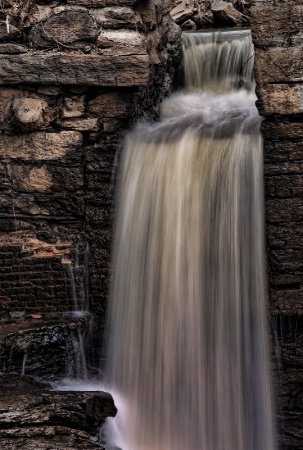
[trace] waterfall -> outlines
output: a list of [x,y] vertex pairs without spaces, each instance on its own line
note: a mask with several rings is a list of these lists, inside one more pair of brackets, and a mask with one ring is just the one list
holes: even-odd
[[109,311],[108,348],[106,376],[118,408],[117,418],[109,420],[107,428],[108,439],[111,445],[126,450],[275,450],[273,424],[265,288],[264,247],[264,220],[261,121],[255,106],[253,71],[253,49],[249,30],[232,32],[183,34],[184,90],[173,95],[163,103],[160,122],[155,124],[140,123],[127,137],[122,157],[115,236],[113,290]]

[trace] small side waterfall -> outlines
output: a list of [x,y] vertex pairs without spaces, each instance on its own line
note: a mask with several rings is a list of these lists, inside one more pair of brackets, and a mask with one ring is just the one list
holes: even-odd
[[249,30],[235,32],[184,34],[184,58],[185,90],[171,96],[162,106],[162,120],[156,124],[139,124],[126,140],[120,175],[119,204],[115,238],[113,296],[109,314],[109,331],[107,377],[119,411],[116,419],[109,421],[107,432],[111,445],[127,450],[275,450],[273,424],[265,292],[262,142],[259,130],[261,120],[255,107],[253,75],[253,50]]

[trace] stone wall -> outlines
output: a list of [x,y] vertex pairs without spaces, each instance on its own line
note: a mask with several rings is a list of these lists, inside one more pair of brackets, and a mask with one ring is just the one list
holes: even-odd
[[[72,361],[80,336],[89,343],[93,366],[101,355],[91,352],[97,346],[87,338],[93,326],[96,341],[100,342],[109,282],[114,180],[122,136],[138,117],[157,117],[159,100],[169,91],[174,68],[178,63],[179,28],[170,21],[169,9],[177,24],[186,30],[214,27],[251,25],[256,56],[255,68],[259,109],[264,119],[267,243],[270,309],[272,322],[280,448],[287,450],[303,449],[303,392],[302,388],[303,374],[303,207],[302,42],[303,6],[301,0],[179,0],[175,1],[144,0],[0,0],[0,7],[0,296],[0,367],[2,371],[39,375],[61,375],[78,362]],[[87,309],[94,313],[93,321],[86,315],[73,315],[69,311]]]
[[[169,17],[170,2],[158,0],[20,0],[16,1],[2,0],[0,6],[0,240],[0,370],[40,374],[63,374],[69,362],[71,348],[75,348],[75,334],[86,335],[89,328],[98,344],[87,343],[99,349],[110,275],[110,254],[112,230],[112,207],[115,167],[123,134],[138,117],[156,118],[160,99],[168,93],[179,57],[179,28]],[[69,311],[90,309],[95,319],[89,321],[85,315],[71,316]],[[93,366],[100,356],[90,351]]]
[[267,246],[270,310],[272,321],[275,351],[276,383],[276,393],[279,424],[279,439],[281,447],[286,450],[303,449],[303,405],[302,401],[303,395],[302,383],[303,379],[303,182],[303,125],[302,121],[303,105],[302,97],[303,65],[302,29],[303,21],[303,5],[301,0],[251,0],[250,18],[255,50],[255,73],[257,84],[258,106],[260,113],[264,118],[262,129],[264,137],[265,157],[266,211]]

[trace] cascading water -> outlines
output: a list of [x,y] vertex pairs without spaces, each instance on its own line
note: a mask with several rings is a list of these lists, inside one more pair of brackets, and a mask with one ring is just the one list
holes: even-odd
[[264,258],[262,144],[260,133],[260,118],[255,107],[253,75],[253,50],[249,31],[243,30],[237,32],[185,34],[183,38],[185,90],[170,97],[162,105],[162,120],[156,124],[139,124],[126,140],[120,173],[119,204],[115,238],[113,296],[109,314],[109,337],[106,375],[119,410],[117,417],[108,423],[107,433],[110,444],[126,450],[271,450],[275,448],[273,426],[264,276]]

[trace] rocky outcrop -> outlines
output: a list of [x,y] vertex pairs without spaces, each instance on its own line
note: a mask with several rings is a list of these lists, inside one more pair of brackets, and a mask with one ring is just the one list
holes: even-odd
[[91,392],[55,392],[46,384],[40,384],[30,379],[0,375],[0,386],[1,407],[0,416],[0,436],[1,448],[8,450],[23,449],[32,450],[36,449],[43,450],[83,450],[104,449],[99,440],[99,430],[106,417],[114,417],[117,411],[112,398],[110,394],[101,391]]
[[[3,314],[0,324],[0,356],[3,373],[13,373],[21,375],[32,375],[52,379],[56,379],[68,376],[72,378],[84,378],[87,374],[85,357],[89,341],[89,331],[93,323],[90,314],[86,312],[45,312],[42,305],[41,313],[30,314],[23,310],[10,311],[7,316]],[[97,373],[91,372],[92,377]]]
[[252,0],[250,11],[250,19],[255,49],[255,74],[257,83],[258,107],[264,119],[262,127],[264,136],[265,160],[267,252],[268,262],[269,296],[273,330],[274,361],[277,371],[275,384],[279,424],[279,434],[280,447],[284,450],[303,449],[302,421],[303,417],[302,407],[303,347],[303,276],[302,215],[303,201],[302,178],[303,159],[302,94],[302,34],[303,8],[300,0],[275,2]]
[[210,27],[235,26],[239,26],[248,25],[249,21],[247,16],[248,2],[244,0],[234,0],[229,2],[224,0],[208,0],[204,1],[198,0],[177,0],[176,4],[171,11],[171,14],[176,23],[178,23],[184,31]]
[[211,10],[215,18],[216,18],[222,22],[230,24],[235,25],[248,22],[248,19],[234,7],[232,3],[228,3],[222,0],[214,0],[211,5]]

